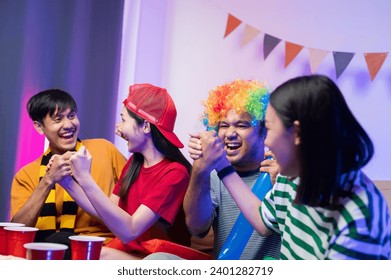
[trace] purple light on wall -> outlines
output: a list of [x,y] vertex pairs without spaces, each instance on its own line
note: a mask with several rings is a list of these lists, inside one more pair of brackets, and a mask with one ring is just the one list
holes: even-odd
[[44,147],[45,137],[37,132],[34,128],[31,120],[26,110],[26,106],[28,99],[33,95],[29,92],[36,92],[34,91],[24,91],[24,93],[20,110],[20,119],[18,133],[18,140],[16,143],[17,147],[16,152],[15,168],[15,172],[28,163],[34,160],[40,156],[44,152]]

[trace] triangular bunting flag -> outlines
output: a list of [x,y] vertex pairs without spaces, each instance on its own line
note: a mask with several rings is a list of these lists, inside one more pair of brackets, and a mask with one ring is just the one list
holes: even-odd
[[384,62],[388,54],[389,53],[364,53],[364,55],[367,65],[370,75],[371,80],[373,81]]
[[303,48],[303,46],[289,42],[286,41],[285,44],[285,54],[286,52],[285,61],[285,69],[291,62],[298,54]]
[[356,53],[340,52],[333,51],[333,55],[336,69],[336,74],[337,80],[339,77],[344,71],[352,59],[355,54]]
[[230,14],[228,14],[228,16],[226,28],[224,38],[226,37],[242,23],[242,21]]
[[312,74],[316,72],[317,69],[326,56],[329,52],[329,51],[322,50],[318,49],[309,48],[309,60],[311,71]]
[[266,59],[270,53],[278,44],[281,40],[281,39],[275,37],[268,34],[265,34],[264,39],[263,51],[264,53],[264,59]]
[[247,24],[246,23],[244,33],[243,32],[242,48],[245,45],[257,36],[260,32],[261,31],[257,29]]

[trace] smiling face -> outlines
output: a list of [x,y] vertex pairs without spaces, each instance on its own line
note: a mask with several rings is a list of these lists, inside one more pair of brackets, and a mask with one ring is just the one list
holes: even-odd
[[42,123],[37,122],[39,121],[34,121],[34,126],[37,131],[41,134],[45,135],[49,142],[49,146],[53,154],[62,154],[67,151],[74,150],[76,146],[77,140],[78,135],[80,127],[80,123],[76,113],[69,108],[59,113],[58,108],[57,108],[52,116],[48,113],[43,119]]
[[127,141],[128,141],[128,151],[132,153],[137,152],[142,153],[146,145],[146,137],[144,131],[144,120],[141,124],[137,123],[136,119],[132,118],[129,114],[125,106],[124,106],[121,112],[121,121],[117,125],[117,134]]
[[252,123],[252,118],[250,114],[245,112],[246,113],[237,114],[234,110],[230,110],[227,114],[227,116],[220,121],[218,128],[218,135],[222,140],[225,145],[228,159],[235,168],[239,171],[247,171],[254,170],[260,167],[260,164],[263,159],[264,153],[264,147],[262,138],[259,131],[259,125],[253,126]]
[[267,135],[265,141],[265,145],[272,150],[278,162],[280,169],[280,173],[285,176],[289,176],[294,177],[299,175],[299,170],[298,147],[300,145],[299,130],[299,126],[298,121],[295,121],[290,128],[285,128],[282,122],[274,108],[273,108],[270,103],[266,111],[265,122],[265,126],[267,130]]

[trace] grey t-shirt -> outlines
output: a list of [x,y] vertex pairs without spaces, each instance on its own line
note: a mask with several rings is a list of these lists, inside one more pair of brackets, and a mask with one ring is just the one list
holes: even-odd
[[[214,209],[213,229],[215,238],[214,241],[214,256],[217,260],[218,255],[237,219],[240,213],[239,209],[226,188],[222,182],[218,177],[216,172],[212,171],[210,180],[211,184],[211,196]],[[281,240],[279,235],[275,233],[266,237],[262,237],[254,230],[240,258],[244,260],[263,259],[266,257],[270,257],[279,259],[280,245]],[[238,172],[239,175],[246,184],[252,189],[253,185],[260,174],[259,170],[254,172]]]

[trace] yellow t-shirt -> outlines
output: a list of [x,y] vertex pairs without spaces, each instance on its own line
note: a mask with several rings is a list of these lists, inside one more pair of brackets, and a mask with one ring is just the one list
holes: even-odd
[[[81,141],[93,158],[91,168],[91,173],[98,186],[109,196],[110,196],[116,183],[127,160],[116,148],[112,143],[104,139],[89,139]],[[15,215],[29,198],[39,183],[39,173],[42,157],[41,157],[21,168],[16,174],[13,180],[11,190],[11,218]],[[88,214],[79,207],[75,224],[75,234],[84,234],[102,236],[110,238],[114,235],[100,222]],[[60,223],[63,201],[62,201],[64,189],[60,185],[56,184],[56,204],[57,216],[56,220],[58,225]]]

